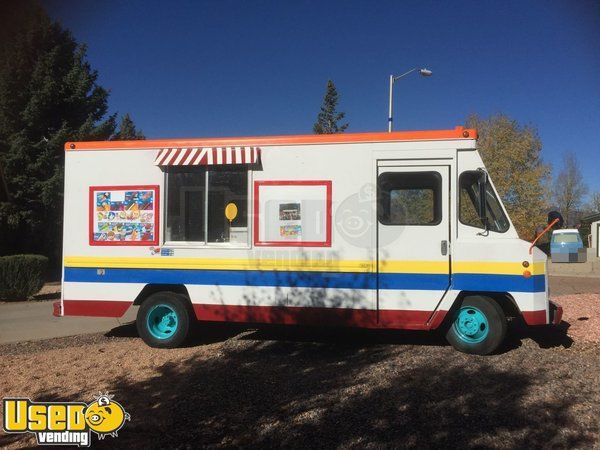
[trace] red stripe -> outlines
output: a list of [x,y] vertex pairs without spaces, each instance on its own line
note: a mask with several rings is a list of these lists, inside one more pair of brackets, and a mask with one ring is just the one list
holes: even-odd
[[[184,156],[182,157],[180,161],[177,165],[184,165],[184,163],[187,157],[188,157],[192,150],[193,149],[189,148],[180,150],[184,152]],[[179,156],[178,154],[177,159]]]
[[[433,314],[432,321],[427,322],[432,315],[432,311],[392,310],[382,310],[378,312],[374,310],[335,308],[264,306],[192,304],[197,320],[201,321],[255,323],[263,323],[299,325],[344,326],[368,328],[377,328],[427,330],[438,328],[445,316],[447,311],[439,311]],[[63,300],[63,316],[122,317],[133,302],[123,301],[72,300]]]
[[63,315],[68,316],[84,316],[107,317],[121,317],[133,303],[128,301],[82,300],[63,300]]
[[[446,311],[440,312],[440,318],[435,323],[427,324],[428,319],[432,316],[432,311],[384,310],[379,311],[358,309],[302,307],[266,306],[192,304],[197,319],[203,321],[255,323],[291,324],[306,325],[330,325],[372,328],[410,329],[419,330],[433,329],[440,325]],[[379,324],[376,320],[379,315]]]
[[197,154],[192,162],[193,165],[206,165],[207,163],[207,155],[209,150],[207,149],[200,148],[198,154]]
[[167,149],[167,150],[160,160],[158,161],[157,165],[160,165],[164,163],[164,162],[168,157],[171,153],[172,150],[171,149]]
[[168,153],[164,150],[166,149],[160,149],[155,159],[154,163],[155,165],[159,165],[162,159],[161,156],[164,157],[163,151],[165,151],[165,153]]
[[180,149],[174,148],[170,150],[167,157],[165,158],[164,163],[167,165],[173,165],[174,161],[177,159],[177,155],[179,154]]
[[447,311],[442,310],[438,310],[433,313],[433,314],[430,320],[429,321],[429,325],[430,329],[436,329],[441,325],[447,314]]
[[539,310],[537,311],[523,311],[522,314],[525,321],[528,325],[543,325],[547,324],[546,314],[546,310]]
[[[161,158],[160,155],[164,149],[160,150],[154,162],[155,165],[166,165],[170,166],[177,165],[185,165],[185,161],[193,151],[192,147],[188,148],[175,148],[169,149]],[[246,147],[238,147],[241,151],[239,160],[236,155],[236,147],[231,147],[231,164],[252,164],[257,163],[260,156],[261,149],[257,147],[248,147],[250,157],[246,158]],[[217,165],[219,156],[221,158],[221,165],[228,164],[227,159],[227,147],[219,148],[213,147],[212,149],[208,148],[207,150],[212,153],[212,165]],[[197,154],[187,165],[208,165],[208,152],[201,158],[198,164],[194,164],[195,161],[202,152],[203,148],[200,147]],[[181,155],[183,151],[183,156],[179,163],[174,163]]]

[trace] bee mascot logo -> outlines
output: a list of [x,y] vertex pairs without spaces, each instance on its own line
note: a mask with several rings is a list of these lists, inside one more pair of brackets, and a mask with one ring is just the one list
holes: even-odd
[[92,431],[102,440],[107,436],[117,437],[119,431],[130,417],[121,404],[113,400],[113,395],[100,393],[92,402],[88,404],[81,402],[33,402],[26,398],[7,398],[3,399],[4,423],[4,431],[8,433],[34,433],[39,445],[63,445],[90,446]]

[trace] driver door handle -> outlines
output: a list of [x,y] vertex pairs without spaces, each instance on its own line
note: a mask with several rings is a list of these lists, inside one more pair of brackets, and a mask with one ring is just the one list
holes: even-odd
[[442,240],[441,243],[441,251],[442,255],[447,255],[448,251],[448,244],[447,240]]

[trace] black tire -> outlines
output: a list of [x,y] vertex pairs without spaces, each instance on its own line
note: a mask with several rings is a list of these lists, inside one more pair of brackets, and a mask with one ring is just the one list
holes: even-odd
[[[504,340],[507,328],[507,322],[506,317],[502,309],[494,299],[483,296],[470,296],[464,298],[459,306],[454,310],[446,332],[446,339],[455,349],[468,354],[487,355],[497,350]],[[469,326],[477,324],[466,333],[465,320]],[[482,316],[486,320],[476,320]],[[463,325],[459,325],[461,318]]]
[[[141,305],[137,313],[136,324],[139,335],[148,346],[158,348],[175,348],[181,346],[189,335],[191,312],[191,306],[189,300],[183,295],[170,292],[159,292],[149,296]],[[158,321],[157,314],[160,316],[162,310],[170,315],[167,318],[167,326],[160,330],[161,338],[158,336],[159,330],[156,329]],[[151,328],[155,328],[153,333]]]

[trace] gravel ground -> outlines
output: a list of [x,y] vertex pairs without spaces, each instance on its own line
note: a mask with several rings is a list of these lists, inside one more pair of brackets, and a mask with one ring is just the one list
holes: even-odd
[[[0,374],[0,396],[26,396],[39,401],[80,400],[89,402],[98,391],[110,391],[133,417],[117,437],[93,442],[96,447],[303,447],[508,448],[600,448],[600,363],[598,318],[600,294],[556,297],[565,308],[565,320],[560,327],[529,331],[518,322],[511,323],[509,338],[500,354],[482,358],[457,353],[435,334],[272,327],[254,331],[232,326],[205,326],[197,330],[189,347],[172,350],[151,349],[136,338],[134,326],[120,327],[107,336],[98,334],[0,346],[3,368]],[[34,444],[33,438],[22,435],[0,435],[0,446],[16,448]]]

